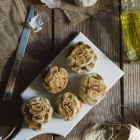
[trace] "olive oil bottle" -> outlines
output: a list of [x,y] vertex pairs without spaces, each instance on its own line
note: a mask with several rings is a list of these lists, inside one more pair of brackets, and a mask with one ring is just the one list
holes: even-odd
[[121,18],[122,28],[123,36],[127,51],[127,55],[129,59],[132,63],[140,63],[140,10],[137,6],[136,8],[135,1],[133,0],[122,0],[122,11]]

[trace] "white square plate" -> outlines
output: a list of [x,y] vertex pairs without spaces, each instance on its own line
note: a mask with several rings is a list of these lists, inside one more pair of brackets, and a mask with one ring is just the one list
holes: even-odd
[[[54,59],[48,66],[55,66],[63,67],[68,71],[69,75],[69,81],[67,86],[66,89],[61,92],[62,94],[66,91],[68,91],[74,93],[78,93],[79,86],[79,82],[82,75],[80,74],[75,73],[70,70],[66,63],[66,56],[68,49],[70,46],[75,44],[80,41],[82,41],[92,47],[95,52],[97,55],[97,64],[96,62],[94,69],[89,73],[95,72],[102,76],[104,79],[107,87],[107,91],[122,77],[124,73],[106,56],[88,39],[81,33],[79,33],[63,50],[59,55],[54,58]],[[57,118],[54,114],[52,121],[49,122],[44,130],[40,131],[34,131],[28,128],[28,127],[24,122],[21,129],[18,134],[14,137],[14,140],[25,140],[30,139],[35,136],[41,134],[48,133],[57,134],[65,137],[81,119],[92,109],[92,106],[91,106],[84,104],[82,109],[79,115],[74,120],[70,121],[64,121],[63,119]],[[22,94],[21,96],[22,96],[23,101],[26,101],[32,97],[37,96],[45,97],[49,99],[52,106],[55,106],[55,103],[57,95],[52,95],[48,93],[47,92],[42,85],[41,76],[39,75],[29,86]]]

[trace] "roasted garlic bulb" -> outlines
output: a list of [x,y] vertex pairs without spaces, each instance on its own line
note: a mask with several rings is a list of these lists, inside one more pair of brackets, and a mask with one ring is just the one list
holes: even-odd
[[47,67],[45,70],[44,68],[43,75],[43,80],[44,78],[43,84],[45,88],[46,88],[48,92],[54,94],[58,93],[63,90],[66,86],[68,82],[68,75],[67,71],[63,68],[58,68],[57,66],[53,66],[53,68],[52,66],[48,72]]
[[31,99],[27,102],[28,103],[23,104],[22,109],[22,113],[24,114],[24,118],[29,127],[30,128],[34,130],[42,130],[46,125],[52,118],[53,109],[52,108],[48,99],[39,97],[35,97]]
[[55,107],[56,115],[62,118],[63,119],[67,120],[71,120],[75,118],[79,113],[82,107],[82,105],[81,101],[77,98],[78,97],[69,92],[67,92],[63,94],[58,96],[56,103],[58,105]]
[[97,58],[97,57],[93,50],[89,45],[85,44],[82,42],[78,42],[70,54],[67,59],[68,66],[70,67],[72,71],[79,73],[83,73],[88,72],[93,68],[96,62]]
[[85,76],[82,78],[80,83],[81,85],[79,95],[83,100],[86,103],[92,106],[94,106],[98,104],[105,96],[106,92],[106,86],[104,81],[102,77],[99,75],[95,73],[92,73],[92,74]]

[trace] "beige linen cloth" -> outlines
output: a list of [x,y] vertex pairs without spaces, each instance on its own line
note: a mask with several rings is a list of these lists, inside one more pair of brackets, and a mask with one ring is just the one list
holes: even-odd
[[75,4],[74,0],[61,0],[61,4],[59,8],[64,10],[64,12],[71,22],[73,24],[77,24],[82,21],[86,19],[91,16],[92,16],[98,12],[103,9],[103,8],[107,3],[110,0],[97,0],[97,1],[93,6],[89,7],[81,7]]
[[[24,6],[21,0],[1,0],[0,3],[0,81],[3,80],[7,80],[7,78],[2,78],[3,76],[2,74],[5,69],[5,66],[9,58],[14,52],[18,46],[18,42],[20,38],[24,25],[26,16],[27,14]],[[29,45],[32,41],[34,37],[34,39],[36,38],[31,35],[28,43]],[[11,69],[11,68],[12,67],[8,68]]]

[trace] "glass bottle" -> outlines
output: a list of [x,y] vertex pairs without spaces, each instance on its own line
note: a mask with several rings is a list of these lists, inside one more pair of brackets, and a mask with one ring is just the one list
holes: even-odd
[[127,51],[127,55],[129,59],[132,63],[140,63],[140,10],[137,6],[136,8],[135,0],[122,0],[122,12],[121,16],[122,30],[125,43]]

